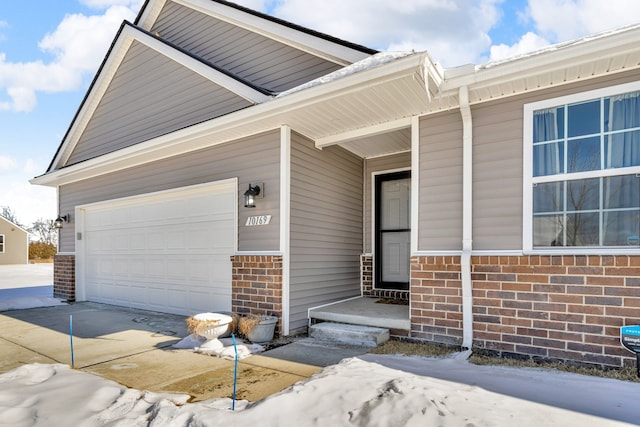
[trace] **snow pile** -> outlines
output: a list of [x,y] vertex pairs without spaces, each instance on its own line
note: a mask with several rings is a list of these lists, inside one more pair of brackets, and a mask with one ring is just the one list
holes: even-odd
[[24,297],[13,298],[4,300],[0,300],[0,312],[4,311],[13,310],[28,309],[33,308],[66,305],[58,299],[52,297],[40,296],[26,296]]
[[243,359],[250,356],[264,351],[264,347],[258,344],[245,343],[242,339],[236,339],[236,346],[234,349],[233,338],[223,338],[212,340],[208,340],[195,334],[191,334],[171,347],[178,349],[192,349],[194,352],[207,355],[215,356],[229,360],[235,360],[236,352],[237,348],[238,359]]
[[[254,403],[236,402],[236,410],[231,412],[231,399],[217,399],[189,404],[185,395],[157,394],[128,389],[113,382],[60,365],[26,365],[0,376],[0,424],[19,427],[60,425],[103,426],[107,425],[148,426],[281,426],[294,424],[298,426],[444,426],[485,425],[499,426],[582,425],[619,426],[625,423],[579,412],[516,398],[504,394],[488,391],[476,385],[431,378],[389,368],[375,362],[354,358],[326,368],[306,381],[300,382],[281,392]],[[474,373],[477,367],[463,361],[400,357],[394,356],[391,361],[418,371],[423,366],[433,370],[456,369],[472,383],[476,380]],[[640,384],[634,384],[626,392],[632,391],[631,396],[616,403],[613,409],[633,420],[637,413],[637,405],[634,398],[640,390]],[[511,369],[492,371],[496,381],[511,383]],[[545,382],[549,372],[540,371],[532,377],[531,382]],[[611,384],[625,389],[627,383],[609,380]],[[370,356],[384,363],[388,358],[384,356]],[[592,390],[597,393],[600,384],[596,381]],[[591,402],[591,406],[598,407],[598,402]]]

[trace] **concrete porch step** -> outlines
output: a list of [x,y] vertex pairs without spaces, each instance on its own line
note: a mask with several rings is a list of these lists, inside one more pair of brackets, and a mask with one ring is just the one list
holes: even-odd
[[309,336],[316,339],[326,341],[331,341],[355,346],[376,347],[388,341],[390,337],[389,330],[382,328],[368,326],[327,322],[314,324],[310,327]]

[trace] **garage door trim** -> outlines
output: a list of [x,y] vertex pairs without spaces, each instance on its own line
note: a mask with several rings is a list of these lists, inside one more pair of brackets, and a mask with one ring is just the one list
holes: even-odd
[[86,230],[85,217],[88,211],[102,209],[106,207],[120,207],[138,204],[143,201],[157,201],[173,199],[179,195],[191,195],[204,194],[220,190],[233,191],[234,196],[233,215],[233,251],[237,253],[238,245],[238,184],[237,177],[208,183],[176,188],[160,191],[129,196],[77,206],[75,210],[76,230],[76,301],[87,301],[87,288],[85,264],[86,260],[85,235]]

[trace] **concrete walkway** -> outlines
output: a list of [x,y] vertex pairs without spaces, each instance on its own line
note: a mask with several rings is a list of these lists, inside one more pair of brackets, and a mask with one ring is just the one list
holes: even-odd
[[[96,374],[133,388],[150,391],[192,394],[194,402],[215,397],[232,397],[234,362],[185,350],[171,349],[172,345],[187,335],[185,317],[93,303],[84,302],[61,306],[0,312],[0,374],[22,365],[32,363],[62,363],[71,365],[70,316],[73,322],[74,365],[76,369]],[[321,367],[268,356],[268,352],[240,360],[238,373],[237,398],[255,401],[284,389],[320,370]]]

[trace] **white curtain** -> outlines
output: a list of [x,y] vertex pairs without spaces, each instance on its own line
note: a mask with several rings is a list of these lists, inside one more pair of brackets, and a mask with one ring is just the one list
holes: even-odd
[[[613,133],[608,136],[607,168],[616,168],[621,167],[636,166],[640,164],[640,130],[621,133]],[[608,121],[610,131],[618,131],[640,127],[640,92],[632,92],[610,98],[610,105]]]
[[[562,158],[559,151],[560,144],[556,143],[535,145],[534,166],[533,164],[534,176],[541,176],[555,174],[562,172],[561,166]],[[557,140],[559,134],[557,124],[557,108],[549,108],[551,109],[538,110],[533,113],[533,127],[534,143],[548,141],[553,141]]]
[[[608,131],[624,131],[617,133],[612,133],[607,136],[607,160],[605,165],[606,169],[635,166],[640,165],[640,130],[632,131],[625,131],[626,130],[640,127],[640,91],[610,97],[610,104],[608,122]],[[633,208],[639,199],[638,188],[634,181],[639,177],[625,177],[605,179],[604,194],[604,209],[627,208]],[[624,236],[633,234],[637,228],[637,224],[625,224],[624,218],[630,217],[617,212],[604,212],[603,221],[603,243],[612,242],[621,246],[626,243]],[[609,231],[613,236],[606,236]]]

